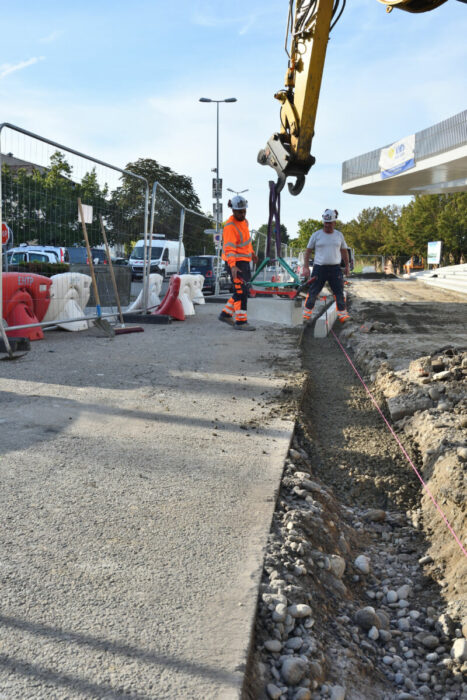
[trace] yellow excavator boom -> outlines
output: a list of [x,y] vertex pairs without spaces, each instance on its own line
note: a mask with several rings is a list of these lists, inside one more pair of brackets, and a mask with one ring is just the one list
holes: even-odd
[[[321,84],[328,41],[331,31],[343,12],[346,0],[289,0],[289,12],[287,28],[286,49],[288,60],[284,89],[274,95],[280,102],[280,130],[272,135],[265,147],[258,154],[258,162],[263,165],[269,165],[276,170],[278,177],[276,188],[277,192],[282,189],[288,177],[296,177],[296,182],[288,185],[291,194],[296,195],[301,192],[305,183],[305,177],[315,160],[310,152],[313,137]],[[394,8],[414,13],[426,12],[435,9],[448,0],[379,0],[389,13]]]

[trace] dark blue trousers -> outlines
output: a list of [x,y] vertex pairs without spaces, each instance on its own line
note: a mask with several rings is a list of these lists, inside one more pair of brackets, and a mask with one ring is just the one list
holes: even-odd
[[325,283],[328,282],[335,297],[336,297],[337,309],[344,312],[346,308],[344,296],[344,283],[342,269],[339,265],[318,265],[314,264],[311,276],[316,278],[311,282],[305,304],[308,309],[312,309]]

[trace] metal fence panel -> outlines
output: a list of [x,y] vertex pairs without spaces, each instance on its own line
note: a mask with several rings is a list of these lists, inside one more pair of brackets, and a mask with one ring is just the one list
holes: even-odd
[[[123,271],[124,264],[135,240],[144,236],[148,225],[149,185],[142,177],[10,124],[1,124],[0,129],[0,220],[6,223],[13,232],[13,242],[3,251],[0,277],[9,272],[43,275],[54,280],[59,273],[80,271],[89,274],[89,261],[82,228],[78,215],[78,197],[82,200],[85,210],[86,229],[99,282],[99,290],[107,306],[117,307],[109,272],[108,256],[105,249],[102,232],[104,226],[116,269],[122,267],[122,272],[117,274],[123,299],[128,297],[129,270]],[[67,301],[66,285],[62,283],[53,292],[55,307],[64,311]],[[93,293],[87,303],[85,314],[88,318],[96,317],[96,301]],[[70,321],[69,315],[62,316],[55,319],[57,323]],[[5,287],[6,276],[0,285],[0,295]]]

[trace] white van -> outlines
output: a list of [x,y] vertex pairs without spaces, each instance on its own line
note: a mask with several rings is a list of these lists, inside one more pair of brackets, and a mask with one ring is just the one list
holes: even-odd
[[[178,261],[182,262],[185,257],[185,251],[183,243],[179,244],[179,240],[169,240],[165,239],[163,234],[152,234],[152,241],[150,235],[148,238],[148,254],[151,245],[151,251],[150,272],[157,272],[164,277],[178,272]],[[135,245],[129,259],[129,263],[132,273],[132,279],[142,278],[144,265],[144,238],[141,238]],[[179,254],[179,245],[181,245],[180,250],[180,257]]]

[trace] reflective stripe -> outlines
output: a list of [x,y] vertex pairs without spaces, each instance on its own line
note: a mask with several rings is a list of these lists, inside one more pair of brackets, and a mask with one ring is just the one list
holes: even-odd
[[[251,237],[244,241],[246,242],[236,244],[237,249],[238,248],[242,248],[248,245],[251,241]],[[227,245],[229,245],[228,243]]]

